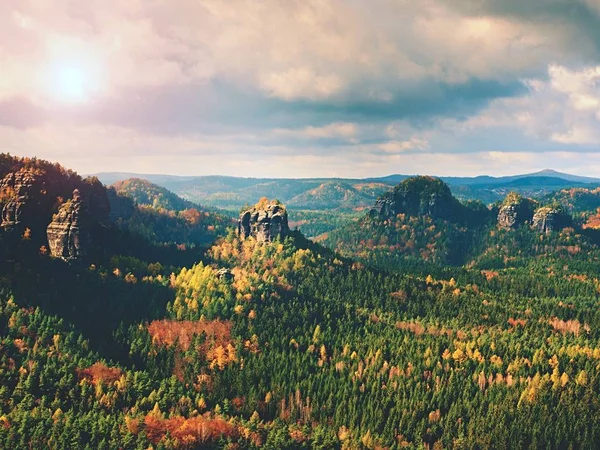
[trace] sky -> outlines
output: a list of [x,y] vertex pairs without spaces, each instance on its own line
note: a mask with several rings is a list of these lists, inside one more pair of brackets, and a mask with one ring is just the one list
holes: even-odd
[[52,160],[85,174],[112,171],[190,175],[215,174],[258,177],[371,177],[395,173],[447,175],[506,175],[550,168],[581,175],[600,176],[600,0],[1,0],[0,5],[0,152]]

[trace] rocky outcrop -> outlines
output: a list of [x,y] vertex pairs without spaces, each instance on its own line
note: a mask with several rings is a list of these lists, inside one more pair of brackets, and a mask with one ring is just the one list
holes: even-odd
[[263,201],[252,208],[242,212],[238,222],[238,234],[245,239],[251,236],[260,242],[269,242],[279,238],[280,239],[284,238],[289,232],[288,215],[285,207],[277,202],[267,202]]
[[69,261],[80,259],[84,257],[87,253],[91,244],[90,227],[90,216],[86,205],[80,194],[79,190],[75,189],[72,199],[68,201],[60,207],[58,213],[54,215],[52,222],[48,225],[47,232],[47,237],[51,255]]
[[437,178],[419,176],[406,179],[392,190],[378,199],[370,213],[372,217],[391,218],[401,214],[406,214],[410,216],[421,216],[426,215],[434,218],[445,219],[452,219],[460,207],[459,202],[453,197],[449,188],[444,182]]
[[533,217],[532,227],[542,233],[550,233],[554,231],[558,231],[569,225],[570,217],[559,209],[548,207],[542,207],[537,210]]
[[511,193],[506,198],[500,208],[498,214],[497,223],[500,228],[509,229],[514,229],[526,223],[530,223],[532,220],[535,204],[531,199],[524,198],[517,194]]
[[23,223],[27,218],[27,210],[36,191],[41,191],[43,183],[40,181],[33,170],[23,168],[16,172],[9,173],[4,177],[0,183],[0,193],[2,206],[1,221],[1,226],[7,229],[11,229]]
[[499,211],[498,218],[498,225],[502,228],[508,229],[515,228],[519,225],[519,216],[517,212],[517,206],[510,204],[512,205],[506,205],[501,207]]
[[226,268],[222,268],[218,270],[217,270],[216,274],[217,278],[221,281],[230,282],[234,281],[235,277],[233,273],[230,269]]

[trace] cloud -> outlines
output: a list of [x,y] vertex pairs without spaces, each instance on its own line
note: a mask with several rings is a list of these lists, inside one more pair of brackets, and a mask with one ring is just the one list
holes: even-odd
[[327,98],[332,96],[341,91],[343,85],[341,79],[336,74],[321,75],[317,74],[313,71],[303,68],[294,68],[278,73],[270,73],[261,76],[260,84],[263,89],[273,96],[281,98],[285,100],[291,100],[301,98],[316,99]]
[[405,152],[409,150],[423,150],[429,148],[429,144],[426,140],[416,137],[410,138],[412,139],[401,141],[395,140],[386,142],[378,145],[377,148],[384,152],[392,154]]
[[[443,124],[446,129],[454,128],[464,133],[476,130],[497,128],[520,130],[525,134],[551,146],[555,143],[572,145],[591,146],[600,144],[600,65],[578,69],[572,69],[558,65],[550,65],[547,70],[547,78],[523,80],[529,88],[525,95],[512,98],[496,99],[478,113],[461,122],[452,119]],[[570,146],[563,150],[578,151],[577,147]]]
[[[6,148],[17,153],[59,158],[92,172],[81,155],[84,148],[95,147],[94,165],[135,167],[188,171],[190,164],[169,161],[172,155],[213,171],[245,171],[244,167],[281,165],[291,177],[308,171],[310,160],[314,170],[371,174],[367,172],[418,170],[440,171],[514,167],[510,160],[524,154],[532,166],[546,157],[556,162],[559,154],[590,154],[600,141],[600,92],[600,5],[597,0],[427,0],[418,2],[407,0],[173,0],[169,2],[99,0],[73,1],[6,0],[0,3],[0,125]],[[220,154],[232,156],[226,167]]]

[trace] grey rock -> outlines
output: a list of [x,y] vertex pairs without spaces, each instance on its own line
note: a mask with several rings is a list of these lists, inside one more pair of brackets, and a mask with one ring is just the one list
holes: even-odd
[[544,207],[538,209],[533,217],[532,227],[542,233],[550,233],[554,231],[558,231],[567,226],[570,218],[560,211],[549,207]]
[[238,235],[244,239],[248,238],[252,236],[259,242],[270,242],[277,239],[281,239],[289,234],[288,214],[284,207],[275,203],[271,203],[265,206],[254,207],[241,213],[238,223]]
[[516,228],[519,224],[519,217],[517,211],[516,205],[509,204],[501,207],[499,211],[498,218],[498,225],[502,228],[509,229]]

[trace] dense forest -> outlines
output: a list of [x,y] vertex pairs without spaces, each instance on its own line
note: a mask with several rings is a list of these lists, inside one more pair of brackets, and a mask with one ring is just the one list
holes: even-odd
[[[458,201],[443,181],[429,177],[408,178],[380,197],[369,211],[356,212],[340,227],[315,229],[319,244],[292,227],[271,231],[285,209],[277,202],[260,201],[249,216],[249,235],[238,233],[229,216],[188,203],[146,182],[110,188],[45,161],[0,155],[2,227],[0,241],[0,449],[370,449],[597,448],[600,444],[600,258],[599,235],[593,220],[597,206],[587,193],[561,191],[534,201],[513,193],[491,205]],[[67,221],[68,252],[56,253],[63,236],[53,232]],[[295,216],[315,224],[322,212]],[[80,216],[68,215],[81,196]]]

